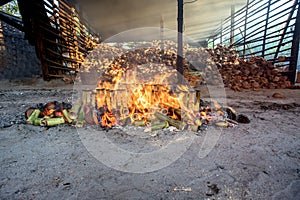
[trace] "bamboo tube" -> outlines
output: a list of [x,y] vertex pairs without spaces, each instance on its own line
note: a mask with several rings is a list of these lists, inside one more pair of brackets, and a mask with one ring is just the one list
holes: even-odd
[[41,120],[41,126],[45,126],[50,127],[62,124],[66,123],[65,122],[65,121],[63,117],[59,117],[61,118],[46,118],[45,120],[45,118]]
[[91,104],[94,109],[96,106],[96,94],[97,93],[93,92],[91,94]]
[[84,107],[85,106],[81,106],[81,107],[78,114],[77,122],[83,123],[85,118]]
[[121,114],[127,117],[129,114],[129,109],[126,107],[122,107],[121,110]]
[[76,113],[71,111],[71,112],[68,113],[70,119],[72,120],[76,120],[78,117],[78,115]]
[[140,118],[139,114],[135,113],[132,115],[132,119],[135,120],[133,121],[140,120]]
[[165,122],[161,122],[154,125],[151,124],[151,131],[161,130],[162,129],[170,127],[169,126],[169,124],[166,120]]
[[175,127],[180,130],[184,130],[185,127],[181,121],[177,121],[170,118],[158,112],[157,111],[154,115],[159,119],[163,121],[166,121],[171,125]]
[[160,111],[162,114],[167,115],[168,114],[168,110],[164,108],[163,107]]
[[36,118],[33,123],[33,125],[38,126],[42,125],[41,124],[41,120],[42,122],[43,118]]
[[76,114],[77,115],[79,110],[81,106],[81,102],[79,99],[78,102],[77,100],[73,106],[72,105],[71,112],[72,112]]
[[112,109],[117,109],[117,105],[118,97],[117,99],[118,95],[117,94],[118,92],[114,90],[114,91],[111,92],[111,99]]
[[34,110],[34,111],[27,120],[26,122],[29,124],[33,124],[35,119],[38,118],[39,114],[40,116],[41,111],[38,109]]
[[65,108],[62,112],[64,116],[64,117],[68,123],[71,123],[73,121],[69,116],[69,114],[67,110]]
[[137,126],[145,126],[145,121],[143,120],[136,120],[135,122],[134,120],[134,125]]
[[161,120],[153,119],[155,120],[151,120],[151,127],[153,125],[160,124],[163,122]]

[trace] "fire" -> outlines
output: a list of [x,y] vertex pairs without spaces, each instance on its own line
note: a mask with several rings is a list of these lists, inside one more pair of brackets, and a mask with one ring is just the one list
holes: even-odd
[[101,126],[104,127],[109,127],[109,128],[115,125],[116,125],[116,119],[113,114],[114,113],[109,112],[111,111],[106,110],[102,116],[101,119]]
[[175,86],[167,83],[166,79],[172,76],[168,73],[154,76],[153,80],[147,81],[138,78],[137,71],[134,69],[129,72],[124,72],[115,68],[111,73],[115,75],[110,81],[100,81],[98,84],[96,98],[97,110],[104,110],[101,114],[101,127],[111,127],[118,124],[122,124],[123,119],[129,118],[132,123],[138,122],[146,124],[150,121],[155,119],[154,112],[159,112],[175,120],[181,119],[180,112],[175,113],[175,110],[179,110],[184,107],[181,101],[181,97],[178,91],[188,92],[188,87],[183,85],[179,86]]
[[[145,49],[145,51],[141,50],[132,53],[126,54],[116,59],[109,65],[109,69],[105,71],[97,85],[96,92],[95,106],[101,115],[98,118],[99,124],[103,127],[111,127],[117,125],[123,125],[129,122],[138,126],[150,124],[152,121],[161,122],[166,122],[181,127],[185,126],[176,122],[182,120],[183,116],[187,117],[189,121],[194,121],[195,112],[199,111],[200,99],[196,100],[196,92],[191,90],[187,85],[177,85],[178,75],[176,69],[158,64],[143,63],[142,57],[147,57],[148,53],[158,51],[154,49]],[[167,119],[156,119],[165,117]]]

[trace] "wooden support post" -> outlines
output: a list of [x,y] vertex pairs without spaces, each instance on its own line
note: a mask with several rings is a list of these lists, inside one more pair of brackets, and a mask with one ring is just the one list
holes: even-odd
[[183,57],[182,59],[183,53],[183,17],[183,0],[178,0],[178,28],[177,49],[177,53],[176,68],[179,74],[178,79],[178,83],[181,84],[183,83]]
[[269,0],[268,3],[267,12],[266,14],[265,27],[263,39],[262,54],[261,56],[264,58],[265,54],[266,44],[266,38],[268,25],[269,19],[269,13],[271,4],[271,0]]
[[289,67],[289,79],[293,85],[294,84],[295,84],[296,73],[298,61],[299,51],[300,33],[300,3],[298,3],[297,15],[296,17],[295,28],[293,36],[292,46],[291,51],[291,59]]
[[235,5],[231,5],[231,32],[230,41],[230,45],[233,45],[234,43],[234,19],[235,9]]
[[164,54],[164,23],[163,16],[161,16],[160,23],[160,37],[161,47],[162,57]]
[[[280,48],[282,45],[284,37],[286,34],[290,22],[294,12],[298,3],[298,0],[294,0],[294,4],[292,8],[290,13],[289,14],[288,18],[286,22],[285,27],[281,35],[281,37],[277,47],[276,51],[274,55],[274,59],[273,64],[274,64],[276,60],[280,50]],[[299,7],[298,10],[299,12]]]
[[222,44],[223,30],[223,20],[221,20],[220,34],[220,44]]
[[248,14],[249,4],[249,0],[247,0],[246,9],[245,17],[244,32],[243,41],[244,39],[243,44],[244,42],[243,47],[243,58],[245,58],[246,50],[246,44],[247,32],[247,28]]

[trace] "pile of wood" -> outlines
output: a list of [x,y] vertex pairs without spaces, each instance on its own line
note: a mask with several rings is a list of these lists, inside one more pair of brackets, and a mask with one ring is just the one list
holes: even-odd
[[[184,47],[184,76],[191,86],[196,87],[200,85],[223,85],[236,91],[240,91],[244,89],[265,89],[288,88],[291,84],[286,77],[281,75],[280,71],[274,68],[273,64],[260,57],[253,57],[247,60],[241,59],[234,48],[230,48],[219,45],[215,49],[201,48],[194,48],[187,46]],[[162,73],[176,68],[176,43],[169,41],[165,41],[163,45],[159,41],[155,41],[143,47],[128,49],[122,48],[122,45],[112,46],[105,44],[99,44],[86,60],[81,71],[98,71],[99,75],[104,76],[106,80],[108,79],[112,80],[114,76],[121,76],[121,73],[125,73],[129,69],[137,68],[148,73],[160,71]]]
[[283,89],[292,85],[286,76],[282,76],[279,70],[275,69],[273,64],[264,59],[260,57],[255,56],[247,60],[241,59],[233,48],[228,48],[224,46],[219,45],[216,49],[212,50],[213,49],[208,50],[213,60],[218,68],[223,80],[225,86],[230,88],[236,91],[240,91],[243,89],[255,89],[253,90],[262,89],[272,89],[279,88]]

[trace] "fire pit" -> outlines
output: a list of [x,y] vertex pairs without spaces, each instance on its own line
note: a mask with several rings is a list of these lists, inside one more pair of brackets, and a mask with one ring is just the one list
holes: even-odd
[[[227,127],[231,125],[235,125],[236,113],[232,108],[219,105],[216,101],[212,103],[211,102],[201,105],[201,101],[200,97],[201,91],[199,86],[193,79],[193,86],[184,78],[185,82],[179,84],[178,81],[181,75],[175,70],[175,63],[176,53],[174,49],[163,51],[153,45],[146,48],[140,48],[121,53],[118,50],[115,57],[110,53],[116,51],[116,47],[111,47],[111,52],[109,45],[99,45],[98,50],[96,47],[96,52],[104,51],[107,55],[100,55],[98,61],[94,54],[87,63],[88,69],[95,71],[90,75],[95,77],[95,72],[98,72],[99,78],[96,85],[87,85],[79,81],[80,86],[88,88],[82,92],[81,104],[86,108],[80,111],[85,113],[80,115],[85,115],[85,120],[88,124],[97,125],[105,129],[109,129],[115,126],[125,126],[129,125],[145,127],[144,131],[148,132],[163,129],[171,126],[175,127],[179,130],[190,130],[196,132],[203,126],[210,124],[214,124],[218,126]],[[191,64],[185,58],[184,63],[186,70]],[[86,77],[86,71],[83,76]]]

